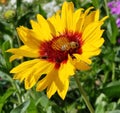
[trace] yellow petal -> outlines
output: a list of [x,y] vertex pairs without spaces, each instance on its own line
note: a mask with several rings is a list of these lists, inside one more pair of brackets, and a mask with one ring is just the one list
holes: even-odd
[[[39,14],[37,15],[38,25],[39,23],[41,30],[37,33],[40,33],[41,37],[40,38],[42,41],[42,38],[46,40],[51,40],[52,38],[52,34],[51,36],[52,33],[48,23],[47,20],[45,20],[43,16]],[[42,37],[42,35],[43,35],[43,36]]]
[[39,53],[38,49],[34,50],[34,49],[27,47],[29,46],[24,45],[24,46],[19,47],[21,48],[12,48],[7,50],[6,52],[10,52],[14,54],[14,56],[13,54],[10,58],[10,61],[12,61],[16,59],[20,59],[24,57],[29,57],[34,58],[35,57],[39,57]]
[[78,61],[82,61],[88,64],[91,64],[92,63],[88,56],[86,56],[83,54],[79,55],[81,54],[73,54],[73,55],[77,60]]
[[6,52],[10,52],[14,54],[14,56],[13,54],[10,58],[10,62],[11,62],[16,59],[22,59],[24,57],[31,57],[31,58],[35,57],[39,57],[39,54],[38,49],[34,50],[34,49],[27,47],[29,46],[24,45],[19,48],[12,48],[7,50]]
[[11,70],[10,73],[17,73],[24,70],[29,68],[32,67],[32,66],[40,61],[40,59],[35,59],[33,60],[27,61],[22,63],[16,67]]
[[[36,91],[41,91],[45,89],[50,85],[51,81],[51,78],[50,80],[47,74],[44,78],[37,83]],[[48,97],[50,97],[49,95]]]
[[48,98],[51,98],[52,95],[54,95],[57,89],[55,82],[53,82],[48,86],[47,90],[47,94]]
[[98,49],[90,52],[88,51],[89,52],[85,52],[81,55],[83,56],[86,56],[86,58],[91,58],[91,57],[99,55],[101,51],[102,50]]
[[32,30],[29,30],[28,28],[21,26],[17,28],[17,31],[19,36],[23,43],[29,47],[34,49],[38,49],[40,44],[40,42],[41,41],[37,40],[38,39],[33,36],[34,35],[30,35],[32,34]]
[[52,64],[49,62],[42,60],[40,60],[39,63],[38,63],[32,68],[30,69],[33,70],[30,74],[25,80],[26,83],[27,81],[26,86],[26,88],[30,88],[35,85],[36,82],[40,79],[41,75],[46,74],[47,74],[52,71],[50,70],[53,70],[54,66],[54,64]]
[[94,52],[99,50],[99,48],[103,45],[104,41],[103,37],[102,39],[101,37],[100,39],[95,41],[91,41],[90,43],[85,43],[82,47],[82,53],[84,54],[86,52]]
[[82,15],[84,10],[85,9],[81,8],[77,10],[76,10],[73,15],[73,22],[77,23],[77,22]]
[[[64,98],[68,89],[69,84],[66,84],[69,82],[61,82],[61,81],[58,76],[58,70],[57,69],[53,69],[51,72],[46,75],[43,79],[38,82],[36,90],[39,91],[41,91],[47,88],[47,94],[48,98],[52,98],[51,97],[56,91],[60,92],[58,93],[61,97],[61,98],[65,99]],[[66,81],[69,79],[65,80]]]
[[89,15],[88,14],[92,8],[93,9],[95,8],[92,6],[90,7],[87,9],[86,8],[85,15]]
[[63,82],[64,84],[64,81],[70,77],[71,76],[75,74],[74,70],[75,72],[75,68],[72,63],[71,60],[70,56],[69,55],[67,62],[65,62],[61,63],[60,67],[58,71],[58,75],[62,83]]
[[88,25],[93,22],[99,21],[99,10],[95,11],[90,12],[90,14],[86,15],[84,23],[84,28],[83,29],[87,27],[87,25]]
[[[54,64],[50,64],[53,65],[51,67],[43,79],[40,80],[37,84],[36,90],[39,91],[41,91],[45,89],[53,82],[54,78],[54,76],[57,76],[57,72],[58,71],[54,70]],[[52,96],[47,96],[50,97]]]
[[84,20],[83,15],[82,17],[83,11],[85,9],[79,8],[81,9],[76,10],[74,14],[73,15],[73,23],[72,30],[76,32],[79,32],[81,29],[83,25]]
[[[100,30],[100,28],[96,28],[95,31],[90,34],[89,37],[88,37],[84,40],[83,47],[85,43],[86,45],[88,42],[93,45],[95,46],[94,42],[100,42],[98,41],[103,40],[105,39],[101,38],[102,35],[104,30]],[[97,45],[96,46],[97,48]],[[99,46],[98,45],[98,47],[99,47]]]
[[16,73],[15,74],[13,77],[13,79],[20,80],[21,83],[25,78],[27,78],[28,77],[32,70],[28,69],[25,69],[25,72],[24,70],[20,72]]
[[11,62],[16,59],[22,59],[24,57],[17,55],[12,55],[9,60],[11,61],[9,62]]
[[84,13],[81,13],[81,15],[78,20],[76,24],[76,31],[81,33],[82,32],[84,31],[85,23],[86,25],[85,19],[86,21],[86,16],[87,16],[91,9],[93,9],[93,7],[89,7]]
[[99,21],[103,21],[102,22],[109,18],[110,17],[106,16]]
[[27,61],[19,65],[11,70],[11,73],[16,73],[14,77],[14,79],[19,79],[21,81],[25,79],[25,88],[28,89],[29,89],[35,85],[40,77],[41,77],[41,75],[49,73],[53,68],[54,66],[55,65],[51,63],[44,60],[37,59],[35,60]]
[[58,69],[55,69],[51,71],[52,72],[48,74],[52,74],[48,76],[55,76],[53,77],[52,77],[51,82],[48,87],[47,90],[47,94],[48,98],[52,98],[51,97],[56,91],[63,92],[63,91],[65,87],[64,83],[60,81],[62,80],[59,79],[58,73]]
[[[44,27],[40,26],[40,24],[39,23],[32,20],[29,22],[31,22],[33,34],[32,32],[31,35],[41,41],[47,41],[51,39],[50,31],[48,32],[46,31]],[[49,27],[48,29],[50,29]]]
[[[100,28],[100,26],[104,23],[100,22],[94,22],[90,24],[85,28],[85,30],[83,32],[82,39],[83,41],[87,39],[87,37],[88,39],[90,35],[91,36],[94,31],[95,33],[96,29],[99,30],[96,28]],[[96,31],[96,33],[97,33],[97,32]],[[96,36],[96,38],[97,38],[97,37]]]
[[62,34],[63,33],[65,29],[60,17],[60,15],[61,14],[57,13],[56,14],[49,18],[48,19],[49,24],[52,24],[54,28],[55,31],[52,30],[52,32],[56,32],[51,34],[57,34],[54,36],[59,36],[60,32]]
[[90,68],[90,66],[86,63],[80,60],[79,62],[77,59],[74,59],[74,64],[75,68],[82,71],[89,70]]
[[7,51],[13,53],[18,56],[22,56],[34,58],[35,57],[39,57],[39,54],[37,53],[33,53],[33,51],[29,51],[20,49],[18,48],[19,49],[13,48],[11,49],[10,49]]
[[68,2],[64,2],[63,6],[62,7],[62,12],[61,19],[63,23],[64,27],[64,28],[68,30],[72,28],[73,20],[73,16],[74,6],[72,2],[66,3]]
[[68,90],[69,86],[69,79],[66,79],[64,82],[64,88],[61,92],[59,89],[57,91],[60,97],[64,100]]

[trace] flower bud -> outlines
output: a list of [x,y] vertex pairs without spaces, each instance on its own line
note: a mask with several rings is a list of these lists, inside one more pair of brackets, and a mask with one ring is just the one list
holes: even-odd
[[6,19],[10,19],[15,17],[16,12],[13,10],[7,10],[4,14],[4,18]]

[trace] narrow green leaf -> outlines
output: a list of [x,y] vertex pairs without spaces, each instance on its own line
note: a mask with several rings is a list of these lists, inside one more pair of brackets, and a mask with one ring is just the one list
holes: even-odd
[[11,111],[10,113],[25,113],[26,110],[27,112],[28,105],[29,107],[30,101],[28,100],[26,101]]
[[116,24],[115,19],[111,14],[109,17],[109,22],[107,26],[108,27],[108,31],[107,34],[109,39],[112,44],[116,44],[116,39],[118,35],[118,29]]
[[112,33],[112,35],[111,40],[114,45],[116,43],[116,39],[118,34],[118,29],[114,18],[110,18],[111,20]]
[[1,113],[2,108],[4,105],[4,104],[7,100],[7,98],[11,96],[15,90],[13,88],[9,88],[4,95],[0,97],[0,113]]

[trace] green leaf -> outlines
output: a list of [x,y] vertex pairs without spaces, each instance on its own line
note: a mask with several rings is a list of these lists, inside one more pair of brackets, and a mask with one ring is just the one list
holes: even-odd
[[108,30],[107,34],[109,39],[112,44],[116,44],[117,39],[116,41],[116,39],[118,35],[118,29],[116,24],[115,19],[111,14],[109,17],[109,23],[107,25],[108,29],[106,30]]
[[117,103],[116,102],[112,102],[109,104],[107,104],[107,111],[111,111],[116,109],[117,107]]
[[113,81],[115,82],[111,82],[111,83],[107,85],[108,86],[102,89],[102,90],[105,95],[106,93],[106,96],[111,97],[118,97],[119,99],[120,95],[120,81]]
[[105,113],[120,113],[120,110],[115,110],[113,111],[108,111]]
[[[9,27],[7,23],[3,22],[1,22],[3,20],[0,20],[0,28],[0,32],[5,34],[12,35],[12,32],[11,32]],[[7,27],[6,28],[6,26],[7,26]]]
[[2,109],[2,107],[3,107],[5,102],[6,102],[8,97],[9,97],[13,94],[15,90],[13,88],[9,88],[4,95],[0,97],[0,113]]
[[35,105],[35,101],[32,99],[31,98],[30,104],[27,110],[28,113],[38,113],[37,109]]
[[103,104],[99,104],[96,108],[95,113],[104,113],[105,112],[105,108]]
[[0,64],[4,66],[6,65],[6,62],[3,56],[0,54]]
[[38,103],[42,104],[40,105],[43,106],[45,109],[49,103],[49,101],[47,97],[45,96],[41,96],[41,98],[38,98],[40,99],[36,102]]
[[99,0],[91,0],[93,5],[96,9],[99,8],[99,3],[100,5]]
[[11,45],[9,41],[5,41],[2,45],[2,53],[4,58],[6,62],[6,66],[8,70],[9,69],[11,68],[11,63],[9,62],[9,58],[11,54],[5,51],[8,50],[11,46]]
[[101,93],[99,96],[98,98],[97,96],[96,103],[95,102],[96,106],[95,113],[105,113],[105,108],[107,104],[107,99],[105,95]]
[[26,101],[11,111],[10,113],[25,113],[25,112],[27,109],[30,103],[30,100],[28,100]]
[[25,13],[20,17],[19,18],[17,22],[17,25],[15,26],[20,26],[21,25],[31,27],[29,20],[30,20],[30,17],[34,15],[34,12],[32,11],[28,11]]
[[41,5],[39,5],[39,12],[42,16],[46,18],[46,14],[47,15],[45,11],[42,9]]

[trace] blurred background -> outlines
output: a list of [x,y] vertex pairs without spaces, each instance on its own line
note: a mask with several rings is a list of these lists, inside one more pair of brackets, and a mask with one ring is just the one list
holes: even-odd
[[[45,19],[49,17],[61,8],[62,5],[65,0],[5,0],[0,0],[0,113],[90,113],[84,102],[79,92],[76,84],[73,77],[70,80],[70,85],[69,90],[66,97],[64,101],[60,99],[60,98],[56,93],[50,100],[46,97],[45,91],[41,92],[36,92],[34,87],[29,90],[24,90],[24,83],[20,83],[19,81],[12,79],[13,75],[8,72],[22,61],[16,60],[12,62],[13,63],[9,62],[10,53],[6,53],[6,50],[13,47],[18,47],[23,44],[19,39],[15,28],[21,25],[31,28],[30,20],[36,20],[36,14],[40,14],[44,16]],[[92,58],[93,62],[91,70],[83,72],[77,71],[76,72],[81,82],[83,87],[88,95],[89,99],[95,110],[95,113],[120,113],[120,0],[67,0],[65,1],[71,1],[74,3],[75,9],[82,8],[86,9],[91,6],[94,6],[95,9],[100,9],[101,18],[107,15],[109,16],[105,23],[102,27],[105,30],[103,35],[105,42],[102,47],[102,51],[100,55],[96,57]],[[28,58],[23,60],[29,60]]]

